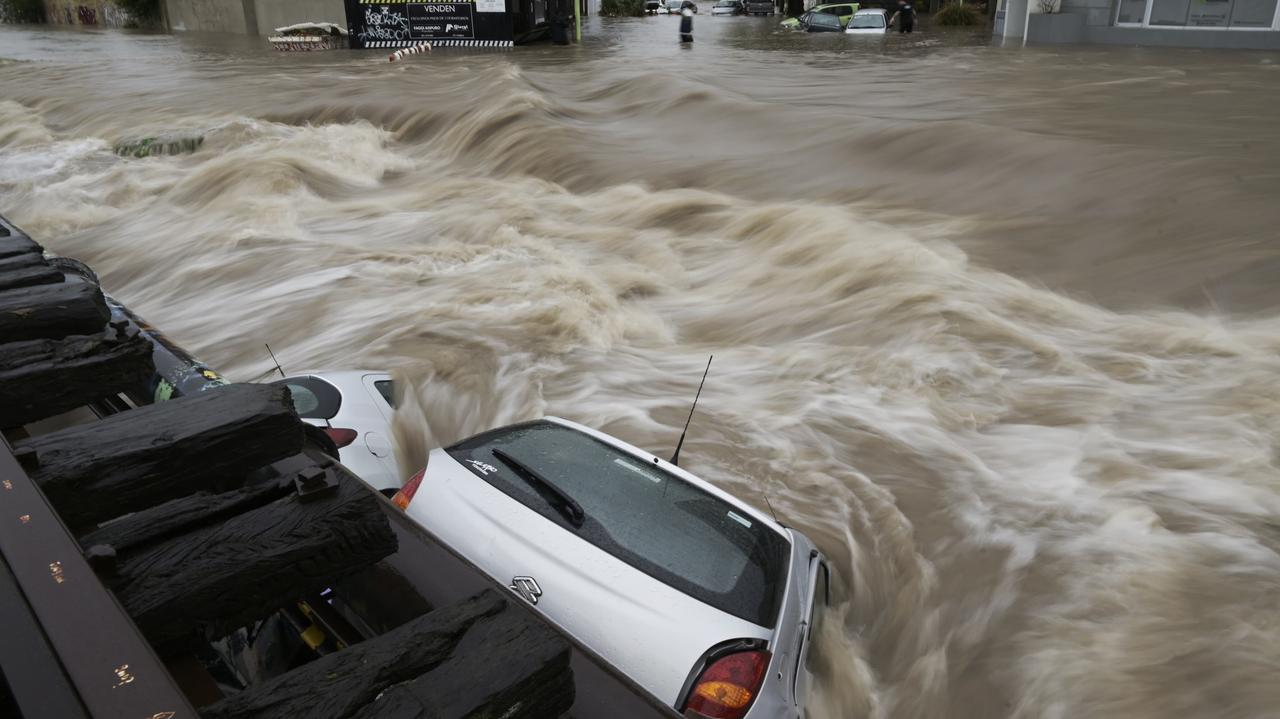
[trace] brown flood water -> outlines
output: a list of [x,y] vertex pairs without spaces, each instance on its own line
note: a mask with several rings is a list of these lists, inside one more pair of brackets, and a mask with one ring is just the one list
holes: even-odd
[[[271,55],[257,39],[0,29],[0,210],[57,252],[91,262],[112,292],[232,378],[251,381],[271,367],[261,344],[269,340],[285,368],[389,368],[416,390],[398,422],[405,456],[496,424],[552,413],[600,427],[657,452],[672,446],[708,353],[717,357],[683,456],[690,469],[762,506],[766,493],[783,520],[809,533],[831,557],[840,578],[839,604],[821,640],[826,672],[813,700],[814,717],[1004,717],[1026,719],[1280,716],[1280,287],[1280,55],[1139,49],[988,47],[981,34],[924,32],[903,40],[777,34],[770,19],[708,18],[703,10],[693,47],[679,47],[673,18],[590,22],[584,47],[492,53],[443,52],[392,66],[379,54]],[[116,157],[113,144],[158,133],[204,136],[196,153],[140,159]]]

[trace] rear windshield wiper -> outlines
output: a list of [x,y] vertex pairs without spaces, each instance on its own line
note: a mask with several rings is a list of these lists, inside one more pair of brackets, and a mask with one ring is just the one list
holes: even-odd
[[581,527],[585,519],[585,513],[580,504],[562,489],[536,471],[499,448],[492,448],[493,455],[537,488],[549,493],[558,501],[553,503],[575,527]]

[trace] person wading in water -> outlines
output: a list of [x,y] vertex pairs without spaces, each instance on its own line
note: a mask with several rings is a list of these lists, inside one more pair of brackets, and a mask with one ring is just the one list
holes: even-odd
[[691,43],[693,40],[693,11],[682,3],[681,15],[679,32],[680,34],[680,39],[682,43]]
[[900,33],[910,33],[913,31],[915,18],[915,10],[908,0],[898,0],[898,9],[889,20],[891,27],[895,19],[898,19],[898,28]]

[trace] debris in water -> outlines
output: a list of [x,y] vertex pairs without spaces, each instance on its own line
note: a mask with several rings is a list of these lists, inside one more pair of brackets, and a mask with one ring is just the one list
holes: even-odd
[[426,42],[396,51],[389,55],[389,62],[394,62],[408,55],[431,52],[432,48],[431,44]]
[[113,148],[116,155],[140,158],[158,155],[174,155],[194,152],[204,143],[204,136],[202,134],[188,136],[166,135],[149,137],[126,141],[118,144]]
[[348,30],[339,25],[328,22],[305,22],[274,29],[276,34],[267,39],[277,51],[304,51],[338,49],[347,47]]

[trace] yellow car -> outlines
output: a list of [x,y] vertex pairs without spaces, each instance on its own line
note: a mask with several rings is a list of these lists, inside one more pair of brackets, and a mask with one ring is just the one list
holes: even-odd
[[[835,15],[839,18],[842,27],[846,25],[850,19],[859,8],[859,3],[835,3],[831,4],[822,4],[814,6],[810,12],[814,12]],[[781,26],[788,29],[796,29],[799,25],[799,18],[789,18],[781,22]]]

